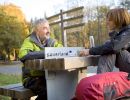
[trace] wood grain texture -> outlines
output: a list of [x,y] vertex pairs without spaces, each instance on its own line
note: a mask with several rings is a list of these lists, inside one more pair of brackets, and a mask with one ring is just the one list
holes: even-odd
[[42,59],[28,60],[25,62],[25,66],[32,69],[41,70],[47,69],[48,70],[66,70],[77,69],[86,67],[91,66],[95,66],[97,65],[99,56],[88,56],[86,57],[69,57],[65,58],[51,59]]

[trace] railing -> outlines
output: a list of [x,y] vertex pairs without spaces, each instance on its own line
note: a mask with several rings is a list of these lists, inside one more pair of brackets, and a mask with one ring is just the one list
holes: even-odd
[[[75,28],[81,27],[85,25],[85,23],[83,23],[83,15],[84,17],[83,12],[83,8],[85,7],[81,6],[83,7],[79,7],[66,11],[62,11],[61,9],[60,13],[57,14],[49,17],[46,19],[49,20],[50,24],[50,26],[57,25],[55,24],[60,24],[62,36],[62,44],[65,46],[67,46],[66,30],[70,29]],[[76,30],[72,30],[75,31],[82,31],[78,29]],[[67,18],[64,18],[65,17]],[[77,20],[79,21],[76,21]]]

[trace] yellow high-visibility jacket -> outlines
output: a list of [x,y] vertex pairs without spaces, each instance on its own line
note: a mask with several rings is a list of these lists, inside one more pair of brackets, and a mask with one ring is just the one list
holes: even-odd
[[[32,34],[25,39],[20,49],[19,53],[19,57],[20,59],[23,63],[24,65],[24,61],[31,59],[44,59],[44,48],[47,47],[62,47],[62,44],[59,43],[55,40],[51,38],[50,38],[44,43],[40,43],[37,38],[35,33],[33,32]],[[29,77],[32,76],[40,76],[45,74],[41,71],[33,70],[31,70],[27,69],[26,66],[23,66],[22,68],[23,78],[25,78],[29,76]]]

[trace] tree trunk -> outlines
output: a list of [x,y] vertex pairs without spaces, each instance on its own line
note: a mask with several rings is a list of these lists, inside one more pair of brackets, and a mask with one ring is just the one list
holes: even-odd
[[8,47],[6,51],[8,56],[7,58],[7,61],[10,61],[10,49]]

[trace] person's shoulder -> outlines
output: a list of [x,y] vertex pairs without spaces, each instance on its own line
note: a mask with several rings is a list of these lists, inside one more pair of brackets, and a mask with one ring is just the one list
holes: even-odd
[[57,42],[57,40],[53,38],[49,38],[48,41],[55,42],[53,43]]
[[29,34],[28,34],[25,39],[25,40],[29,40],[32,36],[34,36],[35,33],[33,32]]
[[49,38],[49,43],[52,43],[54,47],[63,47],[63,45],[57,41],[57,40],[53,38]]
[[23,42],[24,44],[30,42],[30,37],[29,36],[25,38]]

